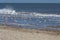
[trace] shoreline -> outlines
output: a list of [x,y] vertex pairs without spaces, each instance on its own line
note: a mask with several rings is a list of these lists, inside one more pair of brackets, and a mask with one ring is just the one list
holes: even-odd
[[1,29],[7,30],[18,31],[16,30],[24,32],[36,33],[44,33],[56,35],[60,35],[60,31],[56,30],[49,30],[43,29],[45,30],[41,29],[35,29],[23,28],[19,28],[15,27],[5,26],[6,25],[2,26],[0,24],[0,29]]

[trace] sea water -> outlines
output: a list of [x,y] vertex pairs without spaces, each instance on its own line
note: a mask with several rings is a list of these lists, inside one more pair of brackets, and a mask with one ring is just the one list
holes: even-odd
[[0,3],[0,24],[9,25],[7,26],[18,27],[27,28],[31,28],[42,29],[40,28],[44,29],[44,28],[48,29],[59,30],[60,26],[60,4],[58,3]]

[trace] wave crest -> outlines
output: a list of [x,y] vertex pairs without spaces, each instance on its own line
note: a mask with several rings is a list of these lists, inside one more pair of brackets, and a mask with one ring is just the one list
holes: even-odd
[[7,8],[9,9],[4,8],[2,9],[0,9],[0,14],[12,14],[12,15],[16,14],[17,15],[28,16],[40,17],[60,17],[60,15],[54,14],[48,14],[44,13],[46,14],[41,13],[29,12],[16,12],[16,10],[11,9]]
[[12,9],[8,9],[4,8],[5,9],[0,9],[0,14],[16,14],[16,11]]

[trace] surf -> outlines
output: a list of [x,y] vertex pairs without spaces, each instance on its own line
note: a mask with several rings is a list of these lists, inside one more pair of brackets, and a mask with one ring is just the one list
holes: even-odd
[[[16,10],[8,8],[9,9],[5,8],[2,8],[4,9],[0,9],[0,23],[5,23],[6,25],[10,25],[11,26],[12,25],[16,26],[20,26],[24,27],[22,26],[29,28],[37,28],[51,26],[60,26],[60,15],[56,14],[51,14],[43,13],[45,14],[41,13],[31,12],[27,12],[21,11],[23,12],[17,12]],[[5,17],[5,18],[4,19],[4,17]],[[10,19],[10,20],[9,21],[9,19]],[[2,21],[3,20],[5,21]]]

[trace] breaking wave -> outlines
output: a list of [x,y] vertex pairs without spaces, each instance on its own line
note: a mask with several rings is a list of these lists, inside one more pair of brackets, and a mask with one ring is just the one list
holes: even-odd
[[15,10],[8,8],[9,9],[3,8],[5,9],[0,9],[0,14],[16,14]]
[[27,15],[39,17],[43,16],[41,17],[48,17],[46,16],[51,17],[60,17],[60,15],[54,14],[49,14],[45,13],[45,14],[33,12],[15,12],[17,11],[10,8],[6,9],[8,8],[2,8],[4,9],[0,9],[0,14],[9,14],[16,15],[14,14],[18,15],[18,14],[26,16],[24,15],[28,16]]
[[[4,8],[2,9],[0,9],[0,24],[2,19],[3,20],[5,21],[2,21],[2,23],[5,22],[5,24],[12,25],[19,25],[26,26],[28,29],[27,25],[28,26],[31,26],[28,28],[38,28],[41,26],[45,27],[43,26],[47,27],[48,26],[60,26],[60,15],[56,14],[51,14],[43,13],[45,14],[41,13],[31,12],[18,12],[15,10],[8,8],[9,9]],[[10,15],[5,17],[7,17],[7,20],[5,20],[3,15]],[[2,16],[1,18],[1,14],[3,14]],[[15,18],[12,17],[15,16]],[[11,15],[12,15],[12,16],[11,17]],[[10,17],[9,18],[9,16],[10,16]],[[10,21],[10,22],[9,23],[9,21]],[[6,22],[7,22],[7,23],[6,24]],[[32,26],[34,27],[31,27]]]

